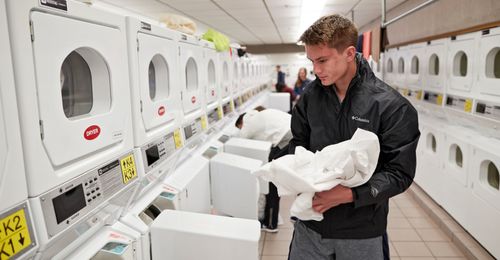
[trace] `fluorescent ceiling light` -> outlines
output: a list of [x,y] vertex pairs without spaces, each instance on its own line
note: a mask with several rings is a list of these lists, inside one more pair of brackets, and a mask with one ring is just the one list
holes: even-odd
[[315,1],[302,0],[301,11],[300,23],[299,30],[297,33],[297,38],[311,25],[320,17],[324,8],[326,0],[313,0]]

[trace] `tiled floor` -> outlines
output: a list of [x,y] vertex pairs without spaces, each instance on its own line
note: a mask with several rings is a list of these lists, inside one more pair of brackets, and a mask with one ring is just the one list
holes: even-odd
[[[440,228],[426,213],[419,205],[409,194],[404,193],[390,199],[390,211],[388,219],[388,231],[390,242],[390,247],[391,259],[400,260],[411,260],[444,259],[449,260],[466,259],[463,253],[452,243],[450,238]],[[293,232],[293,227],[289,221],[289,208],[294,199],[290,197],[283,197],[281,200],[281,208],[280,213],[284,220],[284,224],[279,226],[279,233],[268,233],[262,232],[260,248],[261,260],[286,260],[290,242]]]

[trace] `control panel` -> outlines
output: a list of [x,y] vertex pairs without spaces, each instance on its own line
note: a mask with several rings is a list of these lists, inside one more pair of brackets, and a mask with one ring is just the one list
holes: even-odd
[[175,152],[176,148],[176,144],[174,136],[174,131],[154,141],[149,143],[141,148],[142,157],[143,159],[143,163],[145,166],[145,172],[147,173],[153,169],[164,161],[171,156]]
[[195,136],[202,132],[204,129],[202,122],[202,118],[198,118],[183,128],[186,142],[187,142],[193,138]]
[[228,102],[226,103],[222,106],[223,110],[223,115],[227,115],[231,113],[232,111],[233,113],[232,105],[231,107],[231,102]]
[[443,95],[441,94],[430,92],[425,92],[424,96],[423,101],[429,103],[441,106],[442,104],[443,99]]
[[500,104],[495,104],[488,102],[482,101],[478,101],[476,105],[476,114],[480,116],[486,117],[497,121],[500,121]]
[[132,180],[137,179],[137,172],[134,159],[133,154],[129,153],[104,165],[91,170],[80,176],[59,186],[44,194],[40,197],[42,209],[49,236],[54,236],[58,233],[79,220],[88,213],[119,192],[132,183]]
[[446,101],[445,106],[449,108],[469,113],[472,112],[472,105],[473,103],[472,99],[455,96],[448,95],[446,99]]
[[215,123],[222,119],[222,110],[219,109],[219,108],[215,108],[210,111],[209,112],[207,116],[208,118],[208,122],[209,126],[211,126]]

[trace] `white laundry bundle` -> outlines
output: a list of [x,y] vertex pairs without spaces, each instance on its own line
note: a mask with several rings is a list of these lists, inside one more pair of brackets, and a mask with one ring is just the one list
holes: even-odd
[[273,182],[277,188],[280,196],[300,194],[292,204],[291,215],[303,220],[314,220],[319,221],[323,219],[323,215],[313,210],[312,205],[312,200],[315,192],[330,190],[338,184],[348,187],[354,187],[359,186],[367,182],[371,177],[377,165],[380,150],[378,138],[374,133],[358,128],[351,139],[337,144],[328,146],[317,152],[313,153],[301,147],[296,147],[295,154],[287,155],[264,165],[258,170],[254,174],[263,178],[264,180]]

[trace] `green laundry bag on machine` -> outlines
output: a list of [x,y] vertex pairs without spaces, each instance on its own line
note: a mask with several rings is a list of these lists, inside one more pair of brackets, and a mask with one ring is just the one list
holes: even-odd
[[202,39],[213,42],[215,46],[216,50],[220,52],[228,50],[230,48],[229,45],[230,41],[229,41],[228,37],[221,33],[212,29],[208,29],[202,36]]

